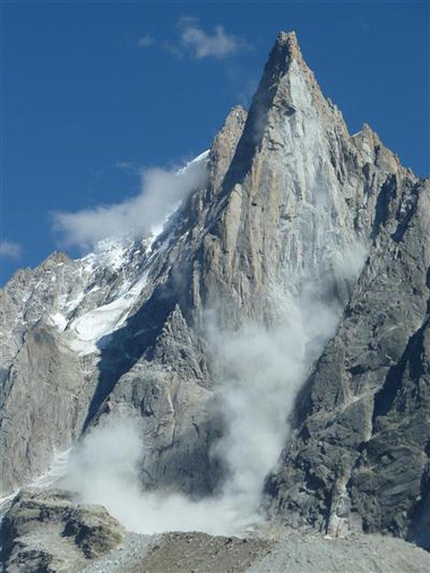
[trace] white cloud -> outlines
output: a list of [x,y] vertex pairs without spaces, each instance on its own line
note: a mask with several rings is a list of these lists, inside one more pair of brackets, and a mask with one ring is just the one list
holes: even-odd
[[181,47],[194,58],[201,59],[211,57],[222,59],[249,47],[249,46],[242,38],[226,33],[222,26],[216,26],[212,36],[199,26],[198,20],[189,17],[183,18],[179,21],[179,27],[181,35]]
[[250,46],[243,38],[227,33],[221,25],[216,26],[212,34],[204,30],[200,25],[198,19],[191,17],[184,17],[178,20],[178,28],[180,37],[175,41],[167,40],[163,41],[159,40],[148,34],[138,39],[138,46],[144,48],[155,45],[179,58],[186,56],[196,59],[202,59],[211,57],[217,59],[221,59],[226,58],[240,51],[251,48]]
[[54,213],[54,228],[60,235],[60,244],[65,247],[74,245],[84,249],[92,248],[98,241],[108,238],[114,238],[149,235],[153,229],[159,227],[185,197],[192,191],[205,185],[207,176],[206,165],[206,154],[191,162],[184,169],[173,171],[156,168],[146,169],[142,171],[141,191],[139,195],[121,203],[107,206],[101,206],[72,213],[68,212],[60,212]]
[[16,259],[20,257],[22,252],[22,247],[18,243],[10,241],[0,241],[0,256]]
[[146,34],[146,35],[138,39],[138,47],[142,47],[143,48],[148,47],[155,44],[155,38],[152,36],[148,34]]

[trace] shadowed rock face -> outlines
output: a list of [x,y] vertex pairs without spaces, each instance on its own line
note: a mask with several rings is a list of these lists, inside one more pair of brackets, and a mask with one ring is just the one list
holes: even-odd
[[232,333],[249,322],[271,329],[280,321],[274,292],[293,299],[312,285],[320,300],[340,308],[338,329],[320,356],[310,355],[306,368],[314,367],[298,397],[291,419],[293,429],[276,469],[267,480],[271,514],[292,525],[309,524],[334,533],[353,527],[428,540],[429,365],[428,330],[430,246],[430,185],[406,170],[366,124],[357,135],[350,136],[339,109],[325,98],[303,59],[294,33],[280,33],[271,52],[249,113],[237,106],[229,113],[205,160],[208,174],[206,187],[194,190],[156,239],[102,244],[97,251],[76,262],[56,253],[35,270],[19,271],[2,291],[0,303],[2,338],[4,345],[0,399],[0,448],[8,462],[2,466],[2,487],[8,492],[45,470],[51,453],[66,448],[101,419],[119,410],[136,419],[148,451],[140,474],[146,487],[171,486],[198,496],[215,490],[224,471],[209,454],[213,441],[223,433],[222,419],[212,406],[218,368],[207,332],[208,312],[220,331]]

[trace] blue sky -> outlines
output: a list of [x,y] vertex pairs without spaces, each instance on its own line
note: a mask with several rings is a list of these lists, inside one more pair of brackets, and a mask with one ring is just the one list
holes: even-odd
[[[1,6],[1,84],[2,178],[0,248],[1,281],[6,280],[17,267],[37,265],[63,242],[53,226],[53,212],[77,211],[120,202],[137,195],[141,188],[140,169],[158,167],[172,169],[209,147],[230,108],[237,103],[248,105],[278,31],[295,29],[307,63],[315,73],[324,92],[341,108],[351,133],[359,130],[365,121],[377,131],[383,142],[398,154],[403,164],[422,176],[429,172],[429,2],[400,2],[114,2],[4,2]],[[66,251],[73,256],[80,255],[79,247],[71,244]]]

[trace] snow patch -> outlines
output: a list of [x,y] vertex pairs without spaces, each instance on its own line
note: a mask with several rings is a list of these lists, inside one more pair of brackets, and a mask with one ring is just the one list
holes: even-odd
[[42,490],[42,489],[46,489],[52,486],[65,475],[68,465],[68,461],[73,447],[57,452],[54,451],[53,457],[48,470],[41,475],[28,485],[30,487]]
[[64,316],[64,315],[59,312],[50,315],[50,318],[61,333],[62,332],[64,331],[68,323],[68,321]]
[[91,270],[98,266],[103,266],[111,268],[113,270],[119,270],[124,262],[127,249],[124,241],[112,239],[105,239],[98,242],[96,246],[95,250],[82,259],[81,259],[85,266],[86,270]]
[[[43,490],[53,486],[61,479],[64,477],[67,471],[69,457],[72,451],[73,447],[68,448],[68,449],[57,452],[54,451],[53,457],[47,471],[42,474],[26,486],[27,487],[39,490]],[[9,508],[9,504],[15,497],[19,493],[20,489],[18,488],[7,496],[0,498],[0,523],[5,513]]]
[[68,314],[74,311],[82,301],[84,299],[85,295],[84,290],[81,290],[76,296],[69,300],[68,300],[66,296],[65,298],[62,302],[63,307],[66,312],[66,314]]
[[123,326],[130,314],[130,312],[147,282],[147,273],[145,273],[126,293],[109,303],[101,306],[88,312],[76,319],[71,323],[70,330],[74,338],[69,345],[81,355],[89,354],[98,351],[97,342],[105,336],[110,334]]

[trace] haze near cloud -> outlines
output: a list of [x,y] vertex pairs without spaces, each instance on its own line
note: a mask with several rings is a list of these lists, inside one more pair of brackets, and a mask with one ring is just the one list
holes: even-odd
[[21,245],[15,242],[11,241],[4,240],[0,242],[0,257],[5,257],[13,259],[18,259],[22,253],[22,249]]

